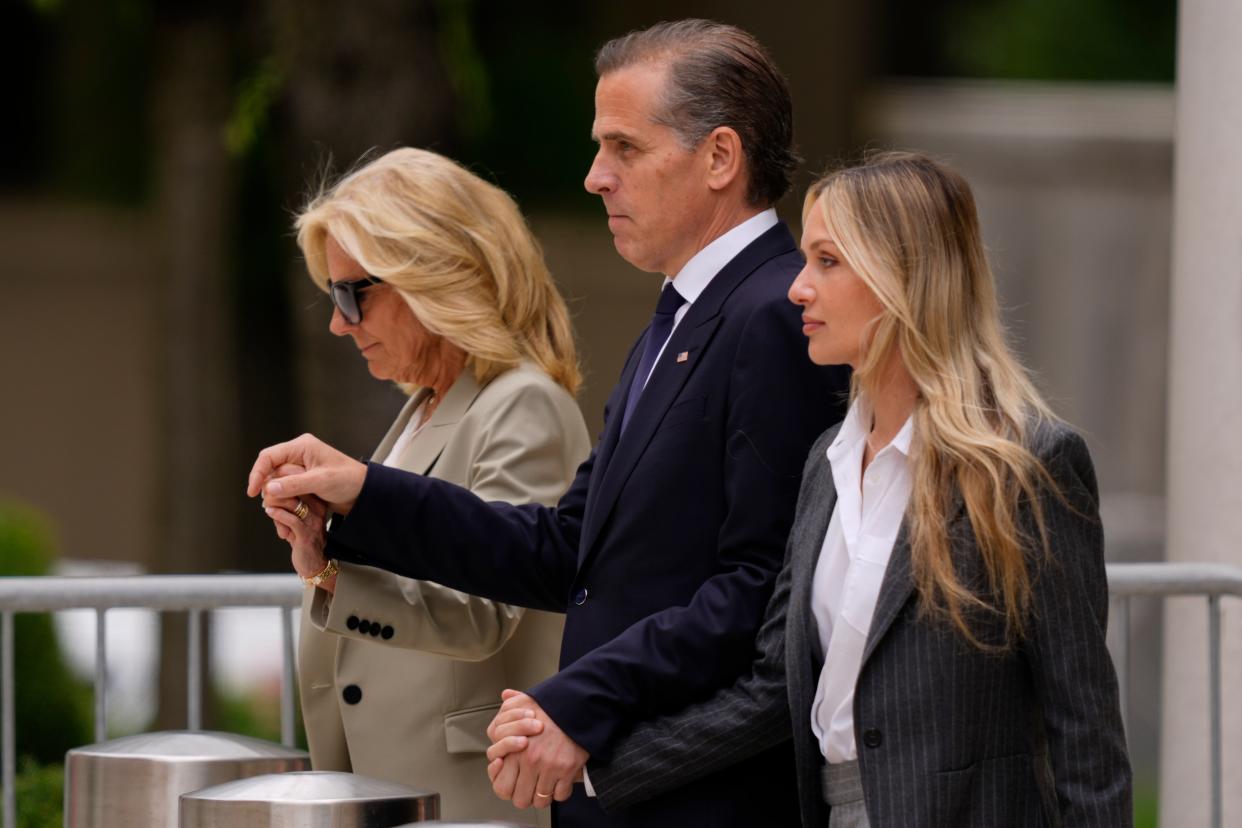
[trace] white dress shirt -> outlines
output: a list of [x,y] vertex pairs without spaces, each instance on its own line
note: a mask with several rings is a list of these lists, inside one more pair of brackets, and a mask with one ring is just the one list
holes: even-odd
[[411,414],[404,429],[393,445],[382,465],[390,467],[395,466],[410,444],[424,428],[430,419],[428,412],[428,404],[432,397],[426,397]]
[[885,571],[908,504],[912,486],[909,458],[914,419],[908,419],[893,440],[878,452],[863,474],[862,461],[872,420],[871,409],[860,396],[850,408],[838,434],[826,453],[832,469],[837,499],[813,577],[811,604],[825,658],[811,710],[811,728],[828,763],[848,762],[857,758],[853,716],[853,699],[867,637]]
[[[664,348],[689,309],[719,272],[743,250],[780,221],[774,208],[769,208],[749,218],[718,237],[693,256],[674,277],[666,277],[661,284],[661,292],[669,282],[674,282],[677,291],[686,302],[676,311],[673,327],[652,364],[652,372],[662,356]],[[587,795],[594,798],[595,792],[584,767],[584,782]],[[644,386],[651,376],[650,371],[644,381]]]

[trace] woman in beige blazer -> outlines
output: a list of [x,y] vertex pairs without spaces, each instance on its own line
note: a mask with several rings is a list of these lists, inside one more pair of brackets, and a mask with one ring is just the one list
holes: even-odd
[[[400,382],[411,396],[371,458],[374,462],[454,482],[491,501],[555,503],[590,450],[587,432],[573,396],[579,377],[568,314],[526,224],[510,197],[438,154],[400,148],[364,166],[312,201],[297,220],[298,240],[313,280],[333,298],[332,333],[351,336],[375,378]],[[487,726],[498,708],[502,689],[529,687],[556,671],[562,618],[514,607],[366,567],[331,563],[322,557],[322,529],[327,509],[320,501],[267,501],[280,536],[291,542],[295,567],[309,581],[301,626],[299,676],[302,706],[314,768],[352,771],[439,792],[445,819],[513,819],[518,812],[493,795],[486,772]]]

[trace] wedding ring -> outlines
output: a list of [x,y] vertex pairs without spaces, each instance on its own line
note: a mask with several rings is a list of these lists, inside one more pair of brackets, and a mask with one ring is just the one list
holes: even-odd
[[536,797],[544,799],[551,798],[553,794],[545,794],[534,792]]
[[301,521],[305,521],[310,512],[309,507],[304,502],[299,499],[295,508],[292,510],[294,515]]

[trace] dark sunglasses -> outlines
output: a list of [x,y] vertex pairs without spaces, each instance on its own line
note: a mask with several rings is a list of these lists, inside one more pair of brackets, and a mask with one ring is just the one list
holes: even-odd
[[361,279],[348,281],[338,281],[330,283],[329,288],[330,297],[334,305],[341,313],[346,322],[351,325],[358,325],[362,320],[362,313],[357,296],[375,285],[382,284],[383,280],[373,276],[367,276]]

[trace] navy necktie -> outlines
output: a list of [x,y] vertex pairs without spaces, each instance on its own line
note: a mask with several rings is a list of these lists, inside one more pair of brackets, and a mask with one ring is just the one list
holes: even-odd
[[675,289],[673,283],[669,282],[663,289],[652,319],[641,360],[632,380],[626,404],[621,427],[624,430],[643,390],[657,357],[669,336],[674,325],[676,312],[686,300]]

